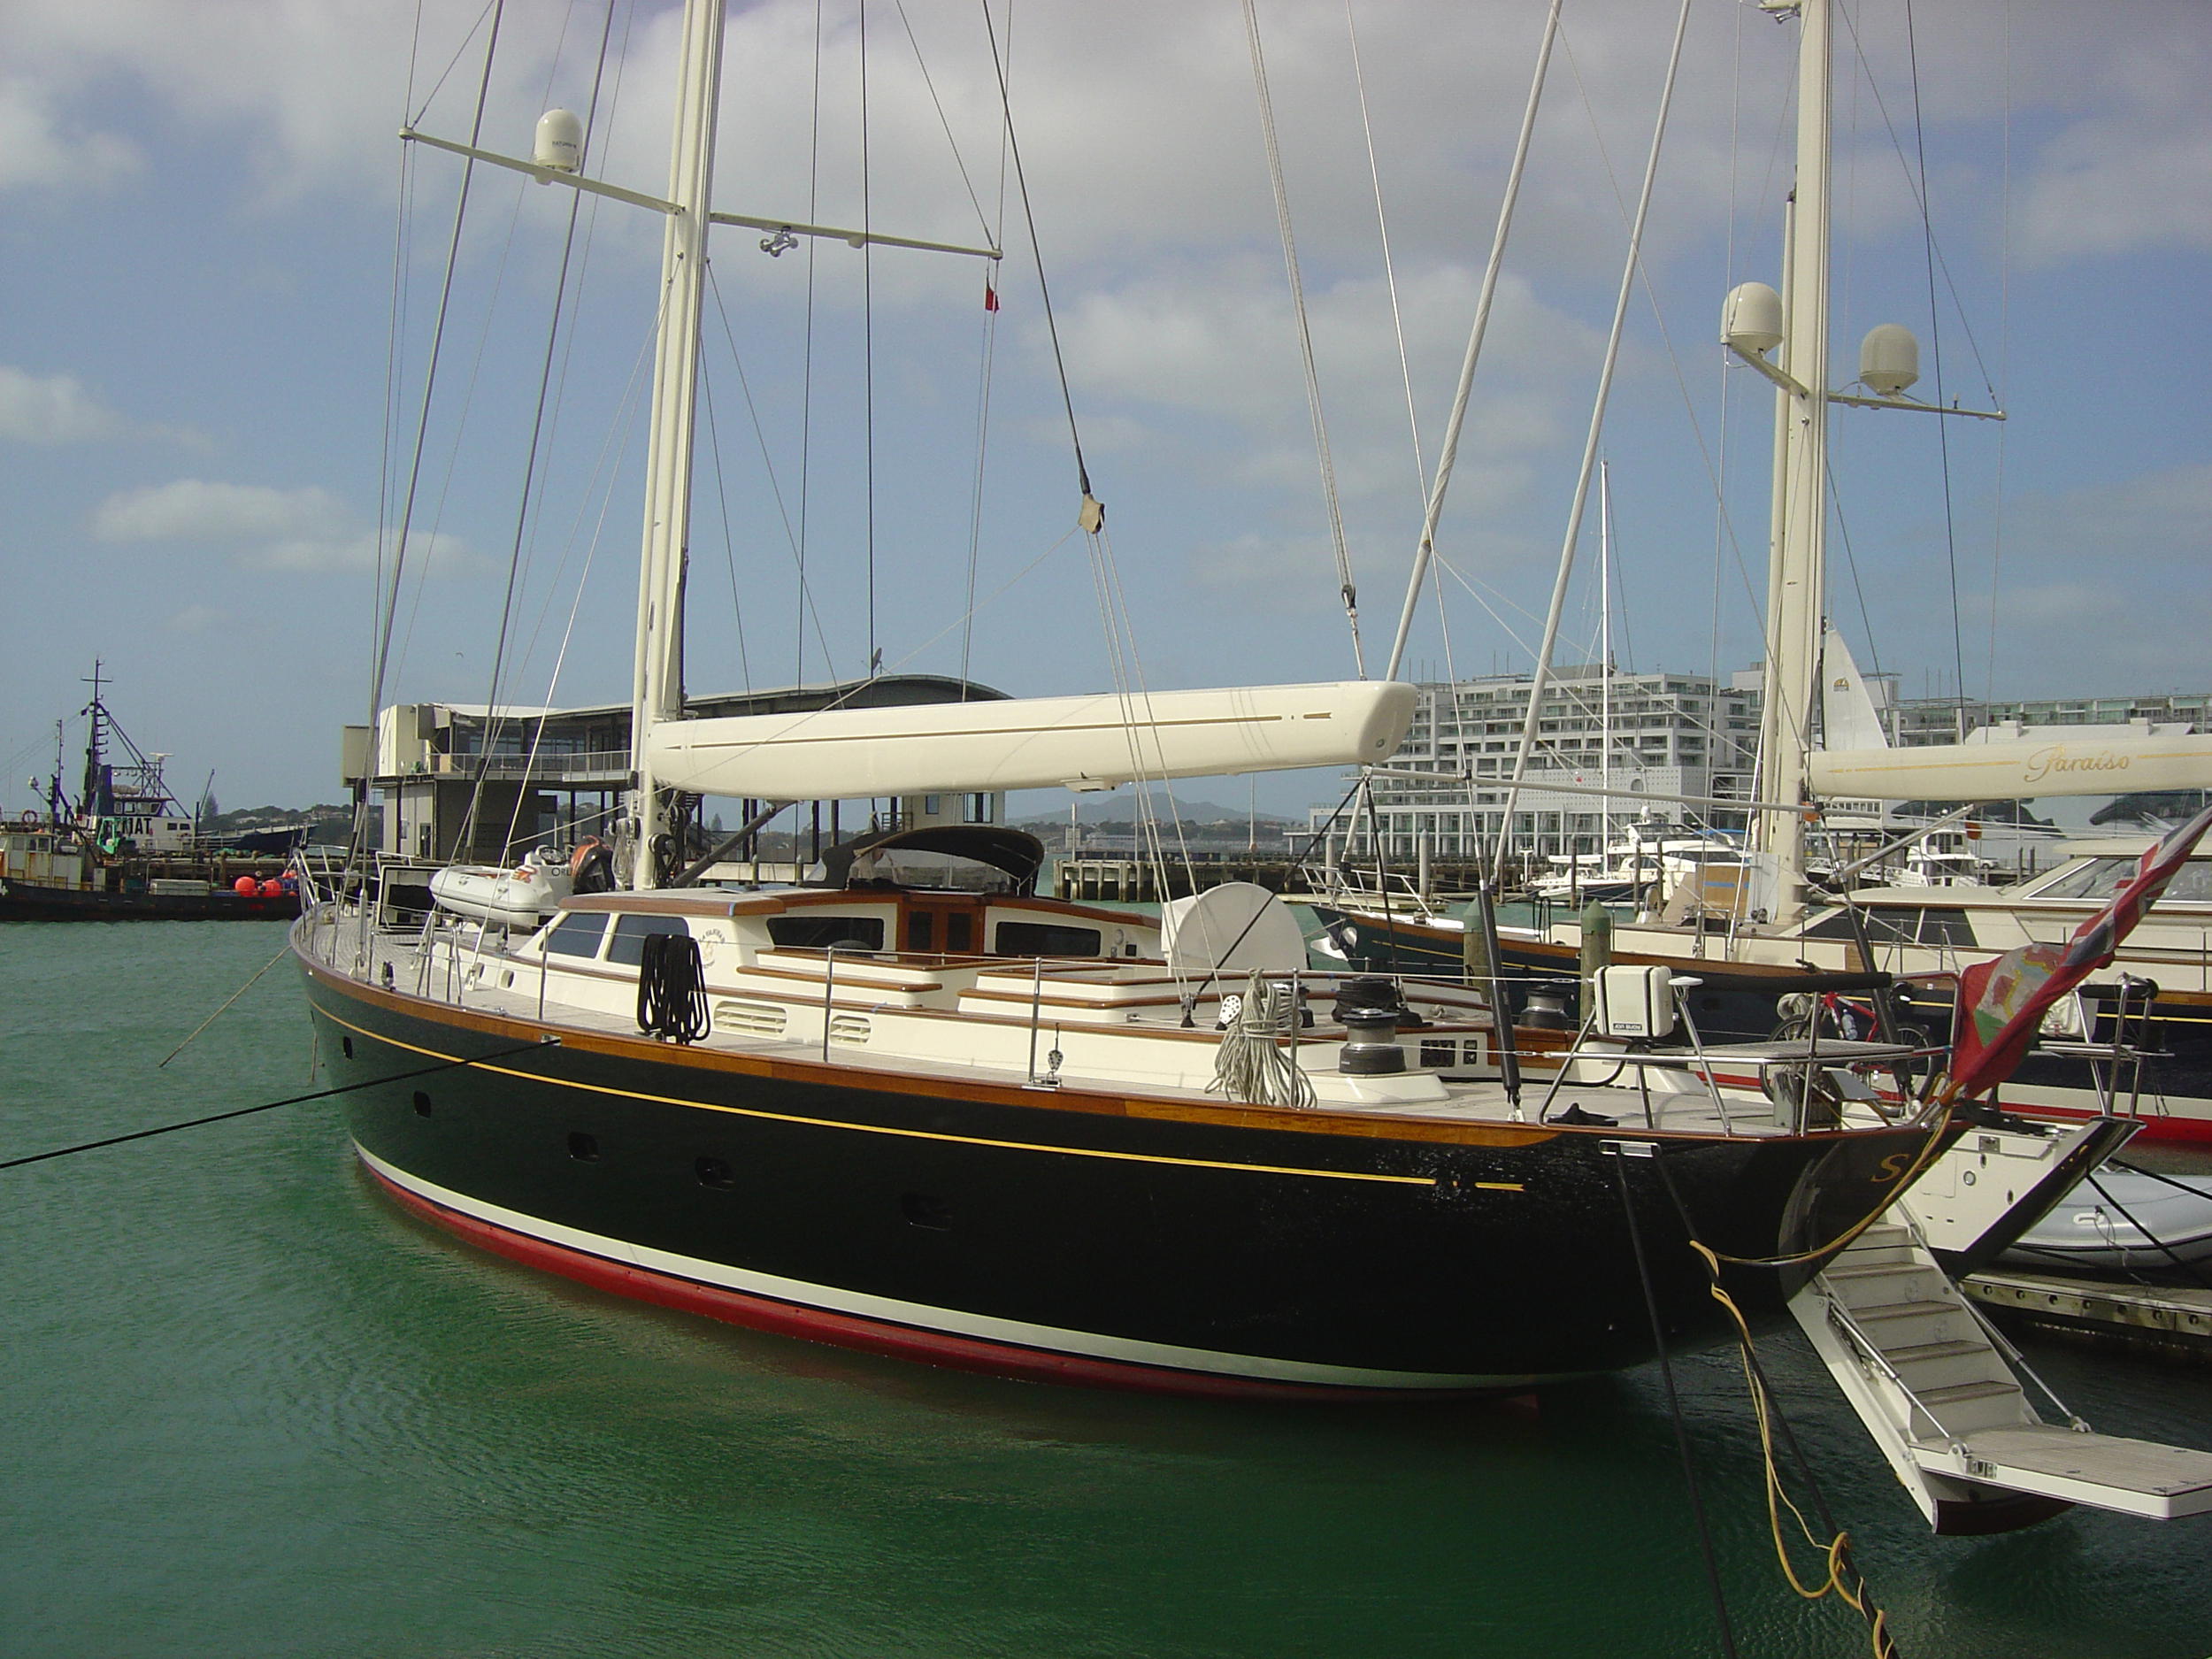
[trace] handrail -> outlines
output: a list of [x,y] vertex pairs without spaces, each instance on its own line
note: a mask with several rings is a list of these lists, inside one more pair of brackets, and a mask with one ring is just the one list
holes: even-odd
[[1915,1409],[1925,1414],[1948,1443],[1954,1454],[1963,1459],[1967,1452],[1958,1435],[1947,1426],[1939,1417],[1900,1375],[1871,1338],[1863,1332],[1833,1293],[1827,1293],[1828,1322],[1855,1346],[1910,1402]]
[[[2022,1353],[1983,1313],[1973,1298],[1958,1292],[1954,1285],[1958,1302],[1998,1348],[2003,1359],[2030,1378],[2056,1409],[2067,1417],[2070,1426],[2078,1432],[2090,1432],[2090,1427],[2030,1365]],[[1914,1240],[1923,1249],[1933,1254],[1918,1221],[1908,1210],[1896,1212]]]

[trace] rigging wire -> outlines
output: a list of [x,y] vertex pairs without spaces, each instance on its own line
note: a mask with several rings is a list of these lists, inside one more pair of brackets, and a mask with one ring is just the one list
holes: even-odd
[[1433,541],[1455,460],[1474,375],[1485,338],[1552,51],[1559,33],[1561,0],[1551,0],[1512,162],[1509,168],[1467,347],[1447,424],[1434,479],[1431,483],[1412,572],[1384,678],[1394,680],[1403,658],[1421,584],[1429,559],[1433,557]]
[[[1712,488],[1729,548],[1732,551],[1749,609],[1757,619],[1763,649],[1771,653],[1773,644],[1765,633],[1765,618],[1726,504],[1721,475],[1703,432],[1679,355],[1672,343],[1671,332],[1648,273],[1638,258],[1636,268],[1684,408],[1686,417]],[[1632,222],[1601,134],[1594,130],[1595,113],[1570,43],[1568,47],[1568,62],[1594,125],[1594,141],[1624,227]],[[1800,730],[1796,740],[1803,743],[1806,735]]]
[[948,117],[931,75],[902,0],[895,0],[895,4],[915,56],[917,65],[941,123],[971,203],[978,215],[979,225],[994,247],[1001,245],[992,236],[990,222],[983,211],[957,142],[953,134]]
[[[795,550],[798,588],[795,606],[795,685],[804,685],[803,658],[806,621],[810,606],[805,580],[805,571],[810,480],[811,396],[813,387],[812,366],[815,336],[816,256],[818,238],[805,239],[806,270],[802,396],[798,532]],[[810,134],[809,220],[818,222],[819,142],[823,0],[816,0]],[[835,673],[827,662],[826,646],[826,669],[834,680]]]
[[[441,347],[453,285],[474,160],[471,157],[465,160],[425,380],[411,461],[392,555],[390,584],[381,618],[370,691],[369,724],[373,733],[377,729],[388,663],[406,549],[419,480]],[[492,0],[492,18],[471,133],[471,148],[480,145],[504,0]],[[365,812],[358,816],[365,826]]]
[[1604,364],[1598,387],[1539,655],[1532,679],[1530,700],[1512,777],[1501,815],[1507,832],[1500,836],[1494,879],[1503,880],[1510,841],[1509,830],[1513,810],[1534,748],[1549,665],[1587,496],[1634,280],[1640,269],[1641,237],[1654,189],[1664,130],[1676,83],[1690,11],[1690,0],[1682,1],[1614,312]]
[[[791,518],[783,497],[756,403],[743,365],[712,262],[707,267],[708,280],[755,432],[764,470],[795,562],[800,558],[802,543],[794,534]],[[810,590],[806,587],[803,562],[797,565],[803,618],[811,615],[815,626],[815,634],[828,672],[835,679],[834,658]],[[733,569],[733,593],[737,590]]]
[[876,500],[872,276],[872,198],[871,187],[866,0],[858,0],[858,50],[860,106],[860,149],[863,225],[864,366],[865,493],[866,594],[868,660],[865,672],[872,679],[879,672],[881,653],[877,644]]
[[[1729,395],[1732,385],[1724,350],[1717,357],[1718,418],[1713,567],[1709,621],[1709,678],[1718,686],[1722,595],[1726,533],[1725,492],[1730,449]],[[1736,287],[1735,250],[1743,77],[1742,73],[1743,6],[1734,10],[1728,182],[1724,273],[1729,292]]]
[[[1906,0],[1905,16],[1912,89],[1914,125],[1928,283],[1932,354],[1933,357],[1937,407],[1945,407],[1944,371],[1935,265],[1935,250],[1929,198],[1912,0]],[[1938,423],[1957,695],[1959,737],[1963,740],[1966,695],[1962,658],[1962,635],[1958,578],[1955,516],[1952,487],[1947,420],[1939,418]]]
[[[2011,254],[2012,75],[2012,12],[2008,5],[2004,12],[2004,117],[2002,131],[2002,177],[2001,198],[2000,333],[1998,352],[2000,378],[2009,387],[2009,281]],[[1992,536],[1992,572],[1985,671],[1985,706],[1993,703],[1998,603],[2001,582],[2005,498],[2003,486],[2008,423],[2001,423],[1997,435]],[[1994,399],[1997,406],[2003,407],[2003,399]]]
[[1350,632],[1355,664],[1359,679],[1366,679],[1359,631],[1356,590],[1350,566],[1324,415],[1274,116],[1254,0],[1243,0],[1242,7],[1269,174],[1289,288],[1304,382],[1340,593]]
[[[572,195],[543,354],[536,403],[526,452],[506,580],[488,689],[484,746],[466,810],[462,816],[457,847],[468,848],[491,765],[499,720],[499,691],[530,515],[532,485],[537,477],[562,319],[585,191],[574,190]],[[591,131],[598,111],[614,15],[613,0],[609,0],[576,165],[580,174],[590,157]],[[558,66],[558,43],[549,70],[546,102],[550,103],[550,81]],[[511,844],[515,822],[511,818],[505,841]],[[519,792],[514,814],[521,812]],[[567,14],[564,15],[564,44]]]
[[[995,365],[995,337],[999,307],[995,268],[987,277],[977,399],[975,474],[973,482],[960,660],[963,699],[966,697],[972,667],[972,626],[975,610],[990,401]],[[1002,121],[1000,131],[995,226],[987,223],[984,229],[991,246],[1003,249],[1009,124]],[[1006,51],[1010,70],[1013,41],[1011,0],[1008,0]]]
[[1086,502],[1085,515],[1102,524],[1102,504],[1094,512],[1090,504],[1095,501],[1084,459],[1063,354],[1021,158],[1018,134],[1011,119],[1006,65],[1001,55],[996,33],[991,22],[987,0],[982,0],[982,11],[1002,104],[1002,124],[1040,285],[1040,290],[1079,476],[1079,488]]
[[733,628],[740,657],[741,680],[748,694],[754,689],[743,628],[743,608],[734,559],[733,532],[728,511],[726,485],[715,406],[711,396],[710,371],[703,353],[700,366],[702,383],[702,402],[705,406],[709,428],[710,458],[713,463],[718,507],[725,543],[726,561],[731,586]]
[[1346,22],[1375,204],[1386,281],[1408,411],[1409,431],[1420,496],[1425,504],[1429,480],[1422,455],[1417,405],[1413,388],[1377,158],[1351,0],[1345,0]]
[[[421,7],[418,4],[416,29],[411,49],[407,97],[403,110],[413,109],[413,114],[406,119],[410,127],[419,125],[479,30],[483,27],[487,15],[496,13],[502,0],[488,0],[418,109],[412,104],[415,55],[419,50]],[[495,15],[493,26],[495,38],[497,31],[497,19]]]

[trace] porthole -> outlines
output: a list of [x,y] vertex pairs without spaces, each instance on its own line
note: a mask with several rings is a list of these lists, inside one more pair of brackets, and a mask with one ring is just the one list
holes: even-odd
[[901,1207],[904,1217],[911,1225],[926,1230],[946,1231],[950,1229],[952,1223],[949,1207],[941,1199],[923,1194],[908,1193],[902,1195]]
[[418,1090],[413,1093],[412,1099],[413,1110],[417,1115],[426,1118],[431,1117],[433,1110],[431,1101],[426,1092]]
[[702,1186],[720,1190],[727,1190],[733,1187],[733,1176],[730,1164],[720,1158],[703,1156],[695,1160],[695,1171],[697,1180]]
[[349,1035],[342,1037],[342,1050],[344,1058],[349,1061],[354,1057],[353,1045]]
[[572,1132],[567,1137],[567,1149],[571,1157],[579,1161],[594,1162],[598,1160],[599,1151],[595,1138],[588,1133]]

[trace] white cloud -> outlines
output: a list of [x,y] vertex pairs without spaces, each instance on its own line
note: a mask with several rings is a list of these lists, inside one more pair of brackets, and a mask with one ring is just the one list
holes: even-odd
[[164,485],[145,487],[112,495],[95,507],[92,523],[96,536],[111,542],[184,541],[208,542],[261,541],[303,538],[327,540],[345,529],[346,513],[335,498],[318,486],[287,491],[265,486],[248,486],[183,479]]
[[89,441],[123,435],[128,425],[89,394],[74,377],[67,374],[35,375],[12,366],[0,365],[0,436],[26,442],[50,443]]
[[[93,510],[90,525],[96,538],[112,543],[193,542],[227,549],[234,565],[250,569],[316,573],[371,571],[377,565],[377,532],[362,528],[339,498],[317,485],[291,489],[185,479],[113,494]],[[410,535],[409,557],[441,574],[465,574],[475,563],[461,537],[442,533]]]
[[114,133],[68,131],[54,107],[54,88],[32,78],[17,76],[0,81],[0,190],[30,188],[95,188],[107,186],[138,170],[142,160],[135,145]]
[[168,631],[183,634],[194,634],[204,632],[224,619],[225,613],[204,603],[194,603],[184,608],[169,618],[164,626]]
[[31,443],[56,443],[137,438],[163,439],[200,449],[211,448],[204,435],[188,428],[158,426],[130,421],[105,405],[71,374],[36,375],[10,365],[0,365],[0,438]]

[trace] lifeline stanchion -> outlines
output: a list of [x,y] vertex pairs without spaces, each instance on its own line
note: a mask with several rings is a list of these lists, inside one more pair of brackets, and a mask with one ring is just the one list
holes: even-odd
[[560,1039],[549,1033],[531,1043],[481,1056],[457,1058],[408,1071],[390,1074],[332,1088],[0,1162],[0,1171],[257,1113],[283,1107],[349,1094],[358,1090],[557,1047]]

